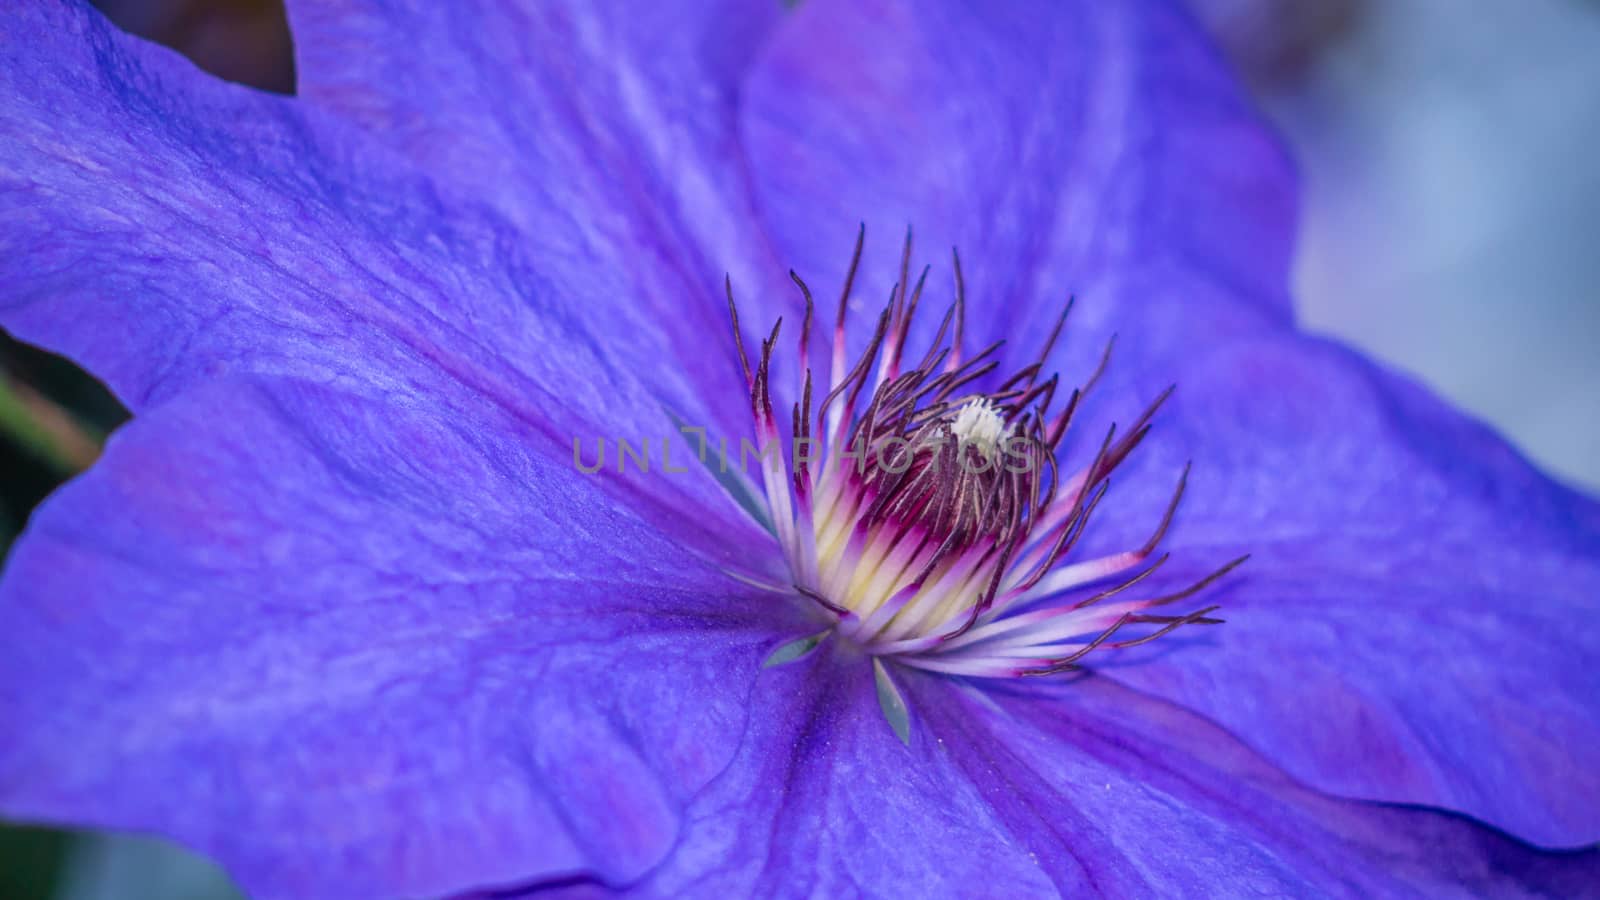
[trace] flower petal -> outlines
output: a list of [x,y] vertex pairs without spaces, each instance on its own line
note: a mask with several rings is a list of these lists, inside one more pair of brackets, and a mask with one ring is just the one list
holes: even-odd
[[1290,773],[1323,790],[1361,798],[1452,807],[1537,844],[1574,847],[1600,840],[1600,809],[1588,800],[1600,792],[1600,631],[1592,623],[1594,597],[1600,596],[1600,505],[1547,480],[1494,435],[1417,387],[1322,341],[1279,335],[1233,341],[1166,372],[1181,385],[1143,448],[1126,464],[1082,550],[1088,556],[1141,543],[1167,501],[1172,475],[1194,460],[1182,510],[1164,545],[1174,561],[1142,587],[1151,595],[1242,553],[1253,554],[1246,565],[1210,593],[1227,624],[1103,661],[1102,671],[1120,681],[1180,702],[1225,726]]
[[690,339],[709,330],[695,312],[713,313],[711,334],[723,335],[722,278],[728,270],[759,327],[770,327],[771,310],[792,310],[796,298],[754,217],[752,194],[736,133],[735,107],[741,78],[784,15],[779,1],[681,0],[626,7],[572,0],[535,3],[447,4],[422,0],[292,0],[288,5],[295,41],[300,98],[355,124],[434,175],[447,189],[491,205],[528,234],[578,236],[639,284],[619,313],[633,317],[650,308],[655,328],[695,327],[676,334]]
[[303,382],[232,382],[201,386],[137,419],[114,437],[102,462],[45,503],[16,547],[0,589],[0,626],[9,647],[0,658],[0,814],[23,819],[163,833],[219,858],[250,892],[276,896],[435,895],[489,883],[582,872],[609,881],[637,877],[672,847],[688,796],[723,766],[738,743],[749,685],[785,614],[782,598],[752,593],[693,558],[579,475],[481,421],[400,399],[361,397]]
[[[637,438],[675,432],[663,406],[696,425],[745,426],[749,415],[736,360],[723,343],[727,311],[719,292],[703,287],[722,272],[656,249],[626,263],[606,226],[574,226],[573,220],[616,221],[625,211],[572,207],[564,225],[528,235],[480,207],[446,198],[436,184],[353,129],[298,102],[218,82],[170,52],[122,35],[90,8],[30,3],[10,16],[0,42],[0,120],[14,137],[0,187],[8,227],[0,238],[0,322],[19,336],[70,355],[104,378],[135,412],[202,380],[238,371],[284,373],[326,381],[386,379],[395,391],[442,380],[536,411],[542,430],[560,446],[598,431]],[[646,298],[670,305],[671,315],[642,313]],[[717,352],[705,352],[705,334],[718,335]]]
[[1542,853],[1450,814],[1329,798],[1300,786],[1204,718],[1093,676],[1065,684],[1036,681],[986,694],[942,678],[904,674],[914,721],[911,746],[902,746],[877,711],[870,672],[863,663],[830,670],[824,661],[769,670],[753,702],[750,733],[736,761],[696,798],[686,834],[671,858],[637,888],[643,895],[1081,896],[1189,896],[1240,893],[1285,896],[1344,894],[1362,896],[1572,894],[1600,875],[1600,851],[1566,855]]
[[1139,276],[1152,271],[1179,273],[1201,292],[1255,305],[1278,321],[1288,318],[1285,284],[1293,229],[1292,180],[1287,163],[1194,25],[1163,0],[1051,2],[977,6],[956,2],[807,0],[764,55],[747,88],[742,122],[763,214],[784,259],[809,278],[831,285],[843,277],[855,224],[863,219],[879,238],[867,254],[859,296],[876,305],[897,275],[899,234],[914,226],[923,258],[943,267],[952,244],[959,248],[968,278],[972,345],[1044,330],[1074,292],[1091,308],[1112,309],[1124,332],[1144,322]]
[[[1086,372],[1106,335],[1120,334],[1118,354],[1071,443],[1074,460],[1092,452],[1109,421],[1128,422],[1170,382],[1181,384],[1175,402],[1156,421],[1155,439],[1128,464],[1082,553],[1138,548],[1154,525],[1186,460],[1197,464],[1169,549],[1217,565],[1244,551],[1258,554],[1220,594],[1230,624],[1143,650],[1140,664],[1109,662],[1118,678],[1164,690],[1228,726],[1300,779],[1353,796],[1454,807],[1540,843],[1571,846],[1600,838],[1600,813],[1584,802],[1600,745],[1597,677],[1580,662],[1597,656],[1597,631],[1579,623],[1581,600],[1597,595],[1593,505],[1543,480],[1494,439],[1406,387],[1285,333],[1284,284],[1292,225],[1288,167],[1189,22],[1163,2],[1051,4],[1048,10],[973,11],[959,4],[845,3],[807,2],[753,75],[744,124],[767,222],[801,271],[841,271],[851,221],[915,226],[921,248],[960,245],[977,339],[1008,337],[1025,358],[1069,290],[1083,299],[1056,361],[1069,384]],[[1271,347],[1269,362],[1233,365],[1209,348],[1228,342]],[[861,296],[880,297],[897,273],[869,250],[877,282]]]

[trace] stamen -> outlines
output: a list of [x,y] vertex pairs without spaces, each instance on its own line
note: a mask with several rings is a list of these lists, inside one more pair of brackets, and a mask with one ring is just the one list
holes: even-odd
[[[1071,560],[1072,551],[1106,497],[1110,476],[1147,436],[1171,386],[1154,398],[1126,430],[1111,426],[1088,465],[1058,483],[1057,454],[1083,401],[1108,367],[1115,339],[1108,342],[1092,375],[1053,412],[1060,378],[1043,376],[1075,301],[1069,298],[1034,362],[996,380],[998,341],[970,356],[964,353],[966,286],[958,253],[951,251],[955,295],[920,359],[905,352],[913,320],[924,298],[928,268],[911,283],[912,233],[907,229],[896,282],[862,353],[852,365],[846,358],[846,317],[864,246],[865,226],[858,231],[837,309],[826,390],[814,408],[809,340],[815,301],[805,281],[790,272],[806,306],[798,341],[800,377],[790,421],[791,440],[800,452],[785,454],[773,414],[771,369],[780,327],[762,341],[755,367],[745,349],[730,281],[726,285],[738,360],[750,394],[768,511],[798,594],[811,600],[828,629],[782,646],[768,664],[799,658],[834,633],[872,657],[886,715],[904,707],[884,662],[967,677],[1039,676],[1072,670],[1091,653],[1136,646],[1188,625],[1219,624],[1215,604],[1172,616],[1148,611],[1202,592],[1245,560],[1234,559],[1181,591],[1142,600],[1119,599],[1167,563],[1166,554],[1149,562],[1174,520],[1190,475],[1187,464],[1148,541],[1136,548],[1088,560]],[[1118,578],[1112,586],[1090,594],[1092,584]]]

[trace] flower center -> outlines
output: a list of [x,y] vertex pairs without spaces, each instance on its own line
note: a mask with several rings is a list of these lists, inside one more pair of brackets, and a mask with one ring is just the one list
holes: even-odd
[[959,257],[953,254],[954,299],[918,362],[907,365],[907,338],[924,290],[928,269],[909,282],[910,234],[901,257],[901,276],[862,355],[847,366],[845,314],[865,237],[857,237],[834,328],[830,380],[814,414],[809,350],[813,305],[810,289],[791,271],[807,305],[797,348],[803,373],[793,407],[787,452],[773,412],[770,372],[782,321],[762,343],[754,370],[744,350],[731,288],[728,297],[738,353],[750,391],[770,522],[786,557],[795,591],[814,602],[827,630],[779,648],[769,662],[793,660],[830,635],[848,640],[876,659],[881,688],[888,682],[882,659],[935,672],[974,677],[1042,675],[1074,669],[1090,652],[1140,644],[1189,624],[1216,624],[1213,605],[1174,615],[1161,609],[1195,594],[1242,562],[1236,559],[1180,590],[1135,600],[1122,596],[1168,560],[1153,557],[1183,494],[1187,466],[1149,540],[1136,549],[1079,561],[1071,553],[1105,495],[1108,476],[1148,434],[1152,417],[1172,390],[1161,393],[1124,432],[1112,426],[1088,464],[1063,478],[1057,470],[1058,451],[1073,419],[1110,358],[1109,344],[1094,375],[1056,408],[1058,378],[1040,378],[1071,305],[1070,301],[1033,363],[1001,378],[997,342],[968,357],[962,347],[966,301]]

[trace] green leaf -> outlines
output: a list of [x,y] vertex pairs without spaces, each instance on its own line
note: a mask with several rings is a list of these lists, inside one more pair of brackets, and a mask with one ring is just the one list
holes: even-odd
[[909,746],[909,712],[903,697],[891,678],[881,659],[874,656],[873,661],[874,678],[879,705],[890,727],[903,743]]
[[82,466],[74,461],[47,428],[43,427],[23,400],[4,378],[0,376],[0,433],[30,451],[62,476],[69,476],[81,470]]

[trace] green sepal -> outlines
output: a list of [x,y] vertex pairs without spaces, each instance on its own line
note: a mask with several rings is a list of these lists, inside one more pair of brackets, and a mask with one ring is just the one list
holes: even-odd
[[902,743],[909,746],[909,712],[904,699],[880,658],[874,656],[873,661],[874,678],[878,702],[885,719]]
[[776,648],[766,659],[762,665],[764,669],[795,661],[809,654],[826,638],[833,632],[831,628],[821,632],[788,642]]

